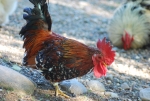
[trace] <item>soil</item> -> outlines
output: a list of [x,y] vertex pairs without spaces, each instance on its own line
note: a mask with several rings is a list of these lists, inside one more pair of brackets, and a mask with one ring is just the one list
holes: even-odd
[[[21,96],[15,92],[11,91],[8,89],[0,88],[0,101],[141,101],[139,96],[139,92],[140,88],[146,88],[150,87],[150,67],[150,55],[149,50],[150,50],[149,46],[144,49],[133,50],[125,51],[121,49],[114,47],[117,53],[115,61],[108,69],[108,75],[113,75],[113,79],[108,82],[107,77],[102,77],[104,78],[97,79],[105,85],[106,91],[111,92],[117,93],[120,97],[114,98],[106,96],[101,96],[101,92],[91,91],[87,88],[89,91],[85,94],[80,95],[68,98],[68,99],[60,96],[56,98],[54,89],[48,82],[44,81],[39,84],[38,83],[38,87],[32,95],[27,95]],[[58,33],[66,37],[72,38],[91,46],[95,46],[97,38],[107,37],[107,28],[108,22],[112,15],[113,15],[114,10],[125,0],[68,0],[49,0],[49,10],[51,14],[53,20],[53,24],[52,28],[54,32]],[[18,7],[14,13],[10,17],[10,22],[5,26],[0,29],[0,54],[1,60],[0,64],[7,66],[11,68],[11,64],[16,64],[21,66],[24,50],[22,47],[23,43],[22,39],[19,35],[19,30],[26,24],[22,17],[23,13],[23,8],[28,7],[33,7],[27,0],[19,0]],[[92,74],[87,74],[78,80],[83,82],[87,80],[96,79]],[[131,89],[127,90],[121,90],[120,88],[123,82],[127,82]],[[25,75],[25,71],[21,74]],[[26,76],[30,77],[30,75],[26,75]],[[38,78],[34,81],[36,82]]]

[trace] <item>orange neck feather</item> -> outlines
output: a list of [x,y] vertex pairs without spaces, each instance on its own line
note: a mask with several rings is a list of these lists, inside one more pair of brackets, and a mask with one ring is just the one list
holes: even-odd
[[36,55],[38,51],[42,49],[44,45],[43,46],[44,41],[48,39],[49,38],[51,33],[49,31],[43,30],[31,30],[25,33],[30,33],[29,36],[27,36],[24,40],[24,44],[23,48],[24,46],[26,53],[27,51],[27,57],[30,57]]

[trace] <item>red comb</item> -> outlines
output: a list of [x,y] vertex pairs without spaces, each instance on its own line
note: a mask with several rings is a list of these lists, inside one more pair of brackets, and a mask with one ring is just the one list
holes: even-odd
[[98,40],[97,45],[98,49],[100,50],[102,54],[104,59],[105,59],[105,64],[106,62],[108,66],[109,65],[114,61],[115,54],[115,51],[112,50],[112,46],[111,46],[110,42],[106,42],[106,38],[105,38],[101,41],[102,40]]

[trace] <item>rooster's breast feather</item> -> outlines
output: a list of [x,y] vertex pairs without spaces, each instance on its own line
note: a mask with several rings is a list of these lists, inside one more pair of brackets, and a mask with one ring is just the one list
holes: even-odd
[[[74,40],[69,39],[65,38],[60,39],[62,40],[50,40],[46,42],[45,41],[46,47],[42,50],[40,51],[36,57],[36,64],[38,68],[42,69],[46,76],[53,81],[53,79],[58,80],[59,77],[56,76],[59,75],[59,76],[62,75],[61,80],[65,78],[69,79],[72,78],[84,75],[85,74],[92,69],[93,65],[92,58],[92,54],[93,54],[91,50],[85,45]],[[57,74],[57,75],[53,75],[54,73]],[[48,76],[52,76],[50,78]],[[56,77],[53,77],[54,76]]]

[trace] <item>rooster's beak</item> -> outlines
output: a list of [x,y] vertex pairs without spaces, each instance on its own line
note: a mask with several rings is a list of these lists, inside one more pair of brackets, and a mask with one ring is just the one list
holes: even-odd
[[104,62],[103,63],[106,68],[107,68],[108,65]]

